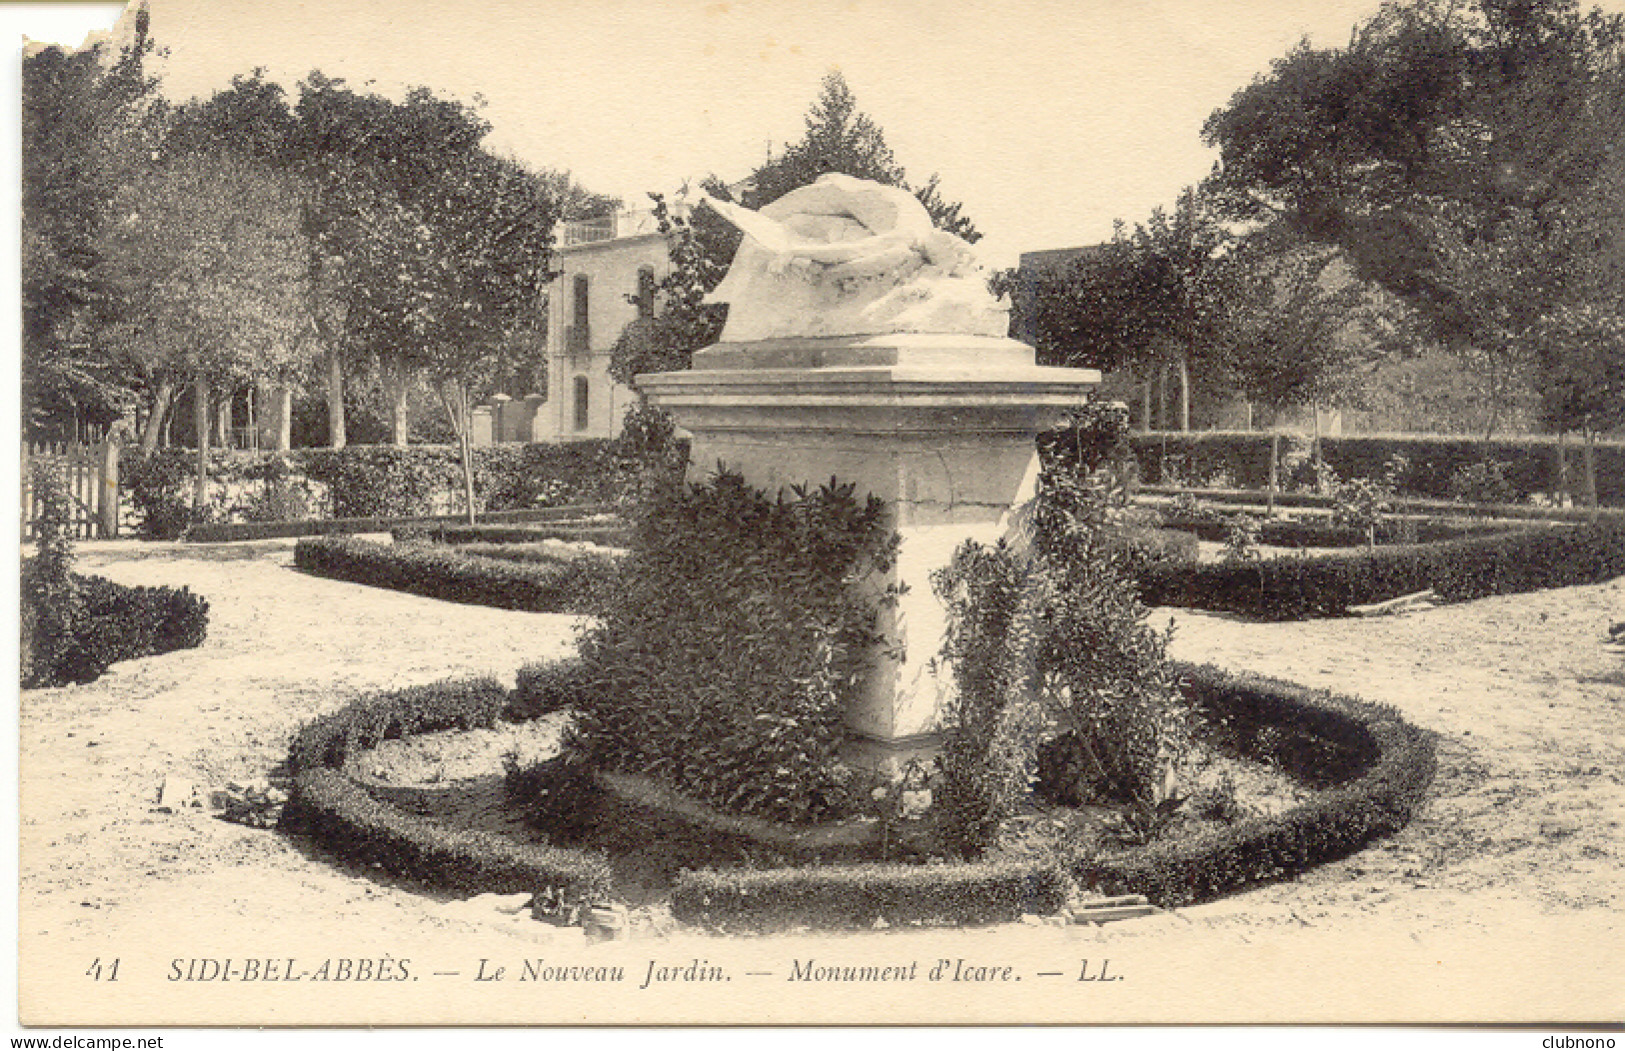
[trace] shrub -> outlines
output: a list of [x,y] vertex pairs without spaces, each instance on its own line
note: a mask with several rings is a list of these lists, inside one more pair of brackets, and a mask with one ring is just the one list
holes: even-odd
[[669,487],[652,495],[635,527],[633,543],[600,622],[586,630],[580,646],[590,688],[576,714],[573,744],[603,769],[640,771],[725,809],[793,821],[816,820],[837,808],[844,710],[864,671],[882,597],[861,594],[855,585],[889,569],[897,544],[878,499],[859,500],[850,485],[831,484],[770,497],[746,485],[740,475],[722,471],[704,484]]
[[68,681],[91,681],[72,678],[65,664],[84,617],[83,601],[77,579],[71,571],[74,557],[70,533],[71,513],[70,499],[57,465],[47,460],[36,460],[31,467],[31,480],[37,503],[35,557],[24,562],[20,576],[21,618],[21,679],[23,687],[53,685]]
[[67,533],[67,498],[52,468],[35,475],[36,492],[41,494],[44,511],[38,523],[37,556],[24,562],[21,574],[22,617],[21,682],[24,688],[94,682],[112,663],[200,646],[206,636],[208,603],[185,588],[122,586],[97,576],[82,576],[71,572],[72,552]]
[[454,602],[536,612],[594,612],[613,572],[612,562],[589,554],[549,563],[520,562],[471,556],[446,546],[409,543],[388,545],[346,537],[319,537],[300,540],[295,549],[295,567],[314,574]]
[[1243,512],[1230,516],[1227,522],[1223,541],[1224,545],[1224,561],[1233,563],[1254,561],[1260,556],[1257,549],[1261,537],[1260,518]]
[[1288,878],[1315,865],[1355,852],[1377,837],[1402,829],[1421,804],[1434,775],[1434,748],[1429,735],[1404,721],[1390,708],[1270,680],[1229,674],[1210,667],[1178,666],[1181,683],[1194,705],[1219,727],[1232,747],[1254,758],[1276,762],[1291,773],[1335,786],[1279,816],[1255,818],[1189,839],[1160,843],[1129,853],[1077,859],[1072,868],[1081,885],[1106,893],[1140,892],[1159,905],[1170,907],[1205,902],[1257,882]]
[[1516,497],[1514,489],[1507,477],[1508,464],[1500,461],[1482,461],[1478,463],[1461,465],[1454,470],[1449,480],[1449,495],[1451,499],[1463,502],[1480,503],[1511,503]]
[[951,865],[838,866],[784,869],[683,872],[673,887],[672,914],[681,921],[734,929],[765,931],[799,927],[869,929],[882,919],[889,924],[971,925],[1014,921],[1026,914],[1053,914],[1066,906],[1072,890],[1070,879],[1056,866],[1005,862]]
[[558,711],[575,708],[582,702],[582,692],[585,688],[582,664],[577,660],[543,663],[525,663],[517,672],[515,688],[509,700],[510,717],[517,720],[529,720]]
[[1350,606],[1377,602],[1429,588],[1451,601],[1580,584],[1600,583],[1625,573],[1625,522],[1604,522],[1580,527],[1561,526],[1516,531],[1431,544],[1390,547],[1313,557],[1289,557],[1248,562],[1153,567],[1140,578],[1141,596],[1147,604],[1237,612],[1271,621],[1344,615]]
[[165,449],[144,457],[135,449],[120,458],[120,491],[127,495],[140,515],[142,535],[154,539],[174,539],[182,535],[192,522],[191,496],[195,475],[194,454],[181,449]]
[[1025,791],[1039,757],[1042,735],[1064,736],[1066,747],[1044,749],[1045,757],[1071,756],[1076,762],[1043,764],[1038,770],[1041,783],[1053,795],[1076,801],[1160,804],[1167,793],[1170,761],[1182,746],[1184,720],[1165,670],[1165,637],[1149,628],[1120,548],[1112,543],[1110,496],[1073,473],[1044,472],[1016,543],[991,548],[967,542],[934,581],[949,614],[944,656],[953,667],[956,691],[945,720],[948,729],[943,751],[943,812],[951,841],[973,856],[988,845]]

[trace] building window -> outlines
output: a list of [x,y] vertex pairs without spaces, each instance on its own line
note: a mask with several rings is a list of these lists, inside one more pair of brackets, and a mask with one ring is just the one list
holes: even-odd
[[587,430],[590,420],[589,380],[584,376],[576,376],[574,383],[574,426],[577,431]]
[[574,323],[579,330],[585,331],[587,327],[589,318],[589,280],[586,274],[577,274],[574,278],[573,286],[574,300]]
[[636,297],[637,313],[639,318],[647,319],[653,317],[654,313],[655,287],[655,277],[653,268],[648,266],[639,267]]

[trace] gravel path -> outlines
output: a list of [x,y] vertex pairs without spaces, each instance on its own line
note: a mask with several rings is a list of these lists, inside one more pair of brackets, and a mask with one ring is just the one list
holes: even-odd
[[[1006,927],[971,931],[728,939],[689,933],[646,934],[624,946],[583,947],[577,931],[561,931],[314,857],[279,835],[214,820],[204,812],[153,813],[152,798],[166,775],[208,786],[261,778],[279,761],[296,726],[367,691],[485,672],[509,681],[521,662],[564,656],[572,645],[574,618],[460,606],[303,575],[293,570],[291,540],[237,545],[83,544],[79,567],[126,584],[185,584],[211,600],[210,634],[203,648],[117,665],[98,683],[21,695],[20,979],[23,1021],[112,1022],[464,1021],[1077,1020],[1517,1020],[1625,1018],[1625,660],[1600,645],[1608,621],[1625,618],[1625,582],[1492,599],[1391,618],[1260,625],[1202,613],[1177,612],[1174,655],[1340,690],[1392,705],[1438,735],[1440,769],[1432,801],[1400,836],[1297,879],[1173,914],[1099,928]],[[172,958],[294,954],[313,956],[414,952],[425,964],[472,972],[480,959],[631,953],[629,985],[643,982],[645,960],[706,958],[740,974],[754,962],[783,979],[789,960],[810,957],[934,959],[991,953],[1029,970],[1026,985],[974,991],[922,984],[909,995],[796,985],[793,995],[713,991],[539,1000],[511,982],[473,989],[448,975],[395,987],[195,986],[169,981]],[[1108,958],[1131,973],[1120,986],[1079,983],[1080,960]],[[117,955],[130,961],[117,987],[82,978],[88,962]]]

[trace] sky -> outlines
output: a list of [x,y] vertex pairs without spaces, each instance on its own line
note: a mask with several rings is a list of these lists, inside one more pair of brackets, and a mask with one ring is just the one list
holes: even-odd
[[[415,83],[464,100],[483,97],[493,146],[538,167],[569,170],[587,187],[641,206],[648,190],[670,191],[710,173],[731,181],[747,175],[770,150],[796,140],[825,73],[839,69],[913,180],[940,172],[944,197],[959,201],[984,234],[980,255],[991,266],[1013,265],[1019,252],[1109,239],[1113,219],[1141,220],[1209,170],[1216,156],[1199,139],[1203,119],[1303,36],[1322,47],[1344,44],[1354,24],[1376,11],[1377,0],[996,0],[951,3],[940,0],[490,0],[150,0],[152,34],[169,53],[157,66],[166,94],[178,100],[218,89],[259,65],[289,88],[313,68],[394,97]],[[100,25],[110,25],[115,6],[76,5],[104,12]]]

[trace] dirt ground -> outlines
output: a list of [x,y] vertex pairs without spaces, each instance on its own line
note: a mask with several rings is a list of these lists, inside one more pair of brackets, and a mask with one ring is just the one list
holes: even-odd
[[[1609,622],[1625,619],[1625,582],[1497,598],[1385,618],[1257,625],[1214,614],[1156,611],[1156,624],[1174,618],[1173,654],[1386,702],[1438,736],[1439,771],[1429,804],[1402,834],[1287,883],[1263,886],[1218,902],[1096,929],[1021,925],[966,931],[728,939],[694,932],[647,933],[614,951],[478,901],[462,902],[340,864],[278,834],[219,821],[204,810],[154,813],[154,796],[166,776],[209,787],[264,778],[300,724],[367,691],[488,672],[510,682],[521,662],[565,656],[572,644],[574,618],[462,606],[307,576],[292,569],[292,541],[212,546],[126,542],[82,544],[79,568],[127,584],[187,585],[211,601],[209,636],[202,648],[116,665],[96,684],[22,693],[20,704],[20,979],[23,1021],[139,1022],[691,1020],[695,1021],[856,1020],[876,1011],[893,1021],[1622,1019],[1625,1006],[1625,656],[1602,645]],[[994,952],[1031,969],[1027,985],[991,990],[923,990],[910,1001],[871,1000],[852,990],[651,999],[540,1001],[449,985],[477,959],[631,951],[639,983],[645,958],[709,959],[735,969],[760,964],[754,982],[804,956],[953,958]],[[428,986],[272,995],[261,988],[217,986],[179,998],[170,961],[231,954],[351,953],[383,946],[443,966]],[[130,960],[122,985],[86,984],[86,964],[116,955]],[[1123,986],[1085,985],[1091,958],[1131,972]]]

